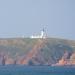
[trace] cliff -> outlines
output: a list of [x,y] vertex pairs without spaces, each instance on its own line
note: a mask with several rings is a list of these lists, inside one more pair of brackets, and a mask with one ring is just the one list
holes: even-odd
[[52,66],[57,65],[75,65],[75,41],[73,40],[68,40],[55,38],[39,39],[22,38],[7,38],[5,39],[0,39],[0,65],[16,64],[31,65],[54,65]]

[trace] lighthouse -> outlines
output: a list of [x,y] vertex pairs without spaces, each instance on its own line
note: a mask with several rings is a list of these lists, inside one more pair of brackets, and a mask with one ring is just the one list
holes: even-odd
[[44,38],[45,36],[45,32],[44,28],[41,32],[40,38]]
[[44,28],[43,28],[40,34],[41,35],[33,35],[29,37],[33,39],[34,38],[46,38],[46,34]]

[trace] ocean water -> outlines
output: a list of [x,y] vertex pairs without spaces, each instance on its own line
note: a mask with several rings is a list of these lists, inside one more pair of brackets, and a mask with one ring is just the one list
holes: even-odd
[[22,65],[24,66],[14,65],[16,66],[12,65],[7,65],[9,66],[0,66],[0,75],[75,75],[75,66],[68,66],[64,67],[66,66],[61,67],[57,67],[45,66],[26,66]]

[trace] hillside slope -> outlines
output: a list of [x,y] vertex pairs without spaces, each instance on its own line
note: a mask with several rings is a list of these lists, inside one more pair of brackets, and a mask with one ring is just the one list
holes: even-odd
[[70,65],[75,65],[75,41],[73,40],[68,40],[62,39],[52,38],[42,39],[38,39],[22,38],[11,38],[7,39],[0,39],[0,63],[1,65],[14,64],[33,65],[64,65],[68,64],[68,65],[72,64]]

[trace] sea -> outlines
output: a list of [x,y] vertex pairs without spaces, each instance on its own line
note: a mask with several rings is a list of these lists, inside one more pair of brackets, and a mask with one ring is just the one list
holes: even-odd
[[8,65],[6,66],[0,66],[0,75],[75,75],[75,66],[32,66],[18,65]]

